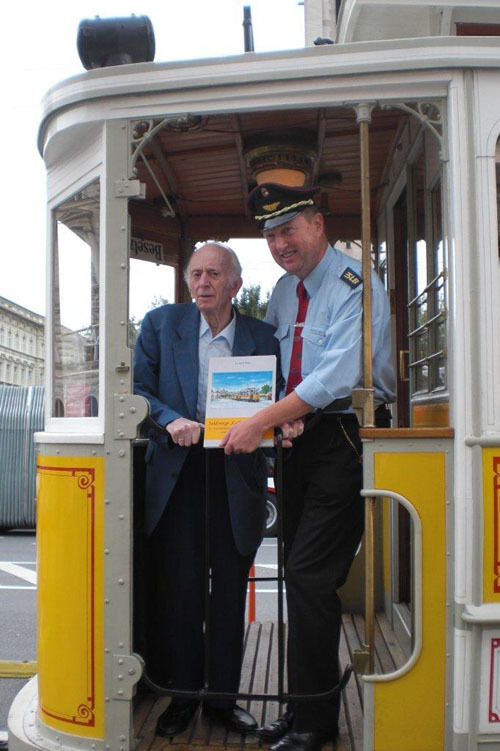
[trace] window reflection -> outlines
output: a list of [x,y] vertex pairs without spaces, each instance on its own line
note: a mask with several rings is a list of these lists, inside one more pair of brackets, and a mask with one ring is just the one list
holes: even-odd
[[53,257],[53,284],[54,288],[53,313],[54,373],[53,415],[57,417],[83,417],[96,416],[98,412],[99,318],[99,183],[95,182],[60,205],[54,212],[55,225]]

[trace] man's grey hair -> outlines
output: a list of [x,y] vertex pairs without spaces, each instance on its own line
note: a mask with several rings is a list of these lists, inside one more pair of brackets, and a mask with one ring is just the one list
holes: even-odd
[[215,246],[220,248],[226,252],[229,259],[231,275],[228,281],[229,287],[242,277],[242,268],[235,251],[226,244],[222,242],[213,240],[209,240],[202,243],[195,248],[184,271],[184,279],[188,287],[190,279],[189,276],[191,261],[194,255],[199,251],[208,246]]

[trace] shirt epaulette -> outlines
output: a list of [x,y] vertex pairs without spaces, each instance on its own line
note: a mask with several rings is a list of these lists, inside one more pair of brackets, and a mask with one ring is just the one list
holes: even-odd
[[347,283],[353,289],[358,287],[362,282],[361,278],[356,274],[352,268],[346,267],[340,277],[343,281]]

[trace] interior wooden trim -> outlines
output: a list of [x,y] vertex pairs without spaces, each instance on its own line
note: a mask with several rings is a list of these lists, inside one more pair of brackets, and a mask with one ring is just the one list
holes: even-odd
[[454,438],[454,428],[360,428],[360,437],[367,439],[415,439],[430,438],[434,439],[447,438],[445,439]]

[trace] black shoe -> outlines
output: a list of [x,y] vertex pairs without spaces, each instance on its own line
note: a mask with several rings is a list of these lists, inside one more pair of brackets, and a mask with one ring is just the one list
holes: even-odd
[[278,742],[269,747],[269,751],[320,751],[327,742],[336,741],[337,733],[330,733],[313,731],[311,732],[289,732],[282,737]]
[[236,706],[229,708],[218,708],[204,705],[204,713],[213,721],[221,724],[229,731],[234,731],[244,735],[255,732],[258,726],[254,717],[248,712],[240,707]]
[[257,732],[258,737],[262,740],[267,741],[274,741],[278,740],[288,732],[291,730],[294,718],[294,714],[292,710],[287,710],[282,716],[278,717],[275,721],[262,726]]
[[157,723],[156,731],[156,735],[166,737],[170,737],[181,733],[187,728],[197,709],[198,705],[198,701],[180,704],[172,701],[166,710],[160,716]]

